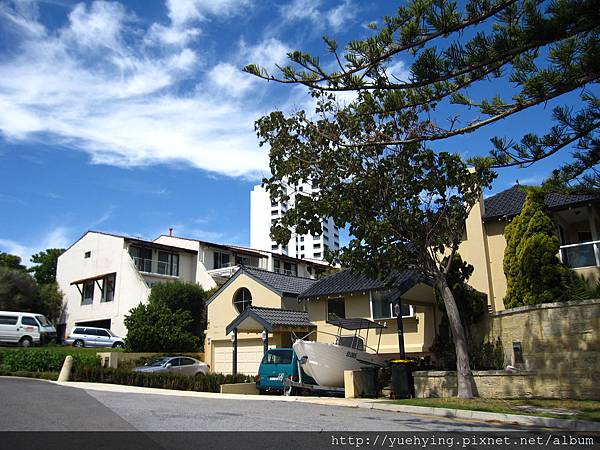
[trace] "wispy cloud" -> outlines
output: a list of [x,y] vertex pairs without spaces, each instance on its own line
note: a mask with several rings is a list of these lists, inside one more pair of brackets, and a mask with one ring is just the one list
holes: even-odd
[[333,9],[328,10],[323,7],[321,0],[296,0],[287,4],[281,8],[281,15],[284,20],[289,22],[293,22],[305,20],[311,21],[315,27],[322,29],[327,27],[332,31],[336,32],[354,22],[358,14],[358,7],[350,0],[345,0]]
[[0,238],[0,249],[5,252],[21,257],[22,263],[27,266],[31,266],[31,256],[40,251],[50,248],[66,248],[73,241],[73,233],[69,228],[63,227],[57,227],[47,231],[32,243],[26,243],[9,239]]
[[[116,2],[97,2],[76,5],[69,13],[67,24],[56,30],[46,29],[40,20],[34,3],[12,5],[4,4],[0,9],[0,27],[8,27],[17,38],[13,53],[0,59],[0,135],[10,141],[37,141],[64,146],[87,152],[94,163],[131,167],[151,164],[183,162],[202,169],[224,175],[258,178],[268,169],[266,152],[258,147],[252,124],[260,114],[249,90],[250,78],[228,62],[218,65],[220,72],[203,72],[203,55],[186,43],[200,33],[197,24],[217,16],[221,19],[239,14],[251,3],[246,0],[210,1],[190,0],[169,0],[168,5],[170,24],[151,24],[144,28],[132,12]],[[155,40],[156,30],[159,25],[188,35],[169,46]],[[215,75],[221,75],[230,89],[229,95],[214,95]]]

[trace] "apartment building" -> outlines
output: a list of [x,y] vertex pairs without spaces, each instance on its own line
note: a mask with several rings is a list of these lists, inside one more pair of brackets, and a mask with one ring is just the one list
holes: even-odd
[[289,201],[283,203],[272,201],[267,191],[260,185],[255,186],[250,194],[250,247],[301,259],[313,259],[322,260],[327,249],[338,250],[340,246],[339,229],[330,217],[323,220],[321,233],[313,235],[309,234],[300,235],[292,231],[292,237],[286,245],[280,245],[269,237],[272,224],[282,217],[287,210],[294,207],[297,197],[303,195],[312,195],[314,191],[310,184],[304,183],[297,186],[288,186]]
[[226,245],[168,235],[163,235],[152,241],[96,231],[88,231],[65,251],[58,259],[57,272],[57,281],[65,297],[66,308],[61,323],[63,331],[69,332],[75,325],[97,326],[110,329],[117,334],[125,336],[127,332],[124,323],[124,318],[132,308],[147,300],[151,288],[156,284],[176,280],[198,284],[207,290],[223,285],[241,267],[251,267],[277,273],[308,278],[317,278],[329,266],[322,261],[300,260],[284,255],[238,246]]

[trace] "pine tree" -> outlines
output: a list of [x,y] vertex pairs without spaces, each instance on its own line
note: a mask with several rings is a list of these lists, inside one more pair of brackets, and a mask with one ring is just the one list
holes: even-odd
[[505,228],[505,236],[507,243],[504,256],[503,266],[507,281],[507,292],[504,299],[504,303],[506,308],[569,300],[569,293],[565,288],[563,280],[568,269],[562,265],[558,257],[559,243],[554,223],[545,210],[543,192],[531,189],[528,193],[521,213],[512,220]]

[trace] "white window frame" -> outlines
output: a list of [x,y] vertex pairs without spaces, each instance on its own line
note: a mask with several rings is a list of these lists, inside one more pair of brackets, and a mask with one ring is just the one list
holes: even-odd
[[[394,319],[397,317],[393,313],[393,305],[394,304],[390,303],[390,316],[388,317],[374,318],[373,309],[373,291],[369,291],[369,300],[370,312],[371,320],[385,320]],[[409,315],[403,315],[402,318],[410,318],[415,317],[415,309],[413,305],[403,302],[403,304],[407,304],[410,312]]]

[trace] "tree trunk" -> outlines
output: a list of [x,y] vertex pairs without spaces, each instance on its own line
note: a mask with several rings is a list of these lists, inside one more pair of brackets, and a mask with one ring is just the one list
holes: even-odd
[[437,275],[437,283],[439,291],[442,295],[455,345],[458,385],[458,398],[471,398],[475,396],[474,382],[470,366],[467,344],[465,333],[457,306],[452,292],[447,283],[444,273]]

